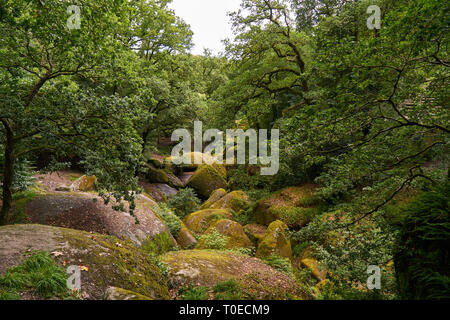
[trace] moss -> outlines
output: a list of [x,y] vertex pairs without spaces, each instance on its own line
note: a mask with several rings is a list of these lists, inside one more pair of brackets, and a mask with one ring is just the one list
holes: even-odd
[[140,294],[129,290],[126,290],[122,288],[113,287],[109,287],[106,292],[105,297],[106,300],[141,300],[139,301],[146,300],[154,300],[149,297]]
[[164,233],[157,234],[151,238],[145,239],[147,240],[142,241],[142,249],[147,252],[154,255],[158,255],[172,250],[174,249],[174,245],[173,240],[169,232],[162,232]]
[[[221,235],[226,236],[228,240],[225,246],[226,249],[244,248],[248,248],[252,247],[252,243],[244,232],[242,227],[239,223],[226,219],[222,219],[215,222],[206,230],[204,234],[210,234],[213,230],[217,230]],[[199,249],[206,248],[204,241],[199,241],[196,248]]]
[[245,226],[244,226],[243,230],[249,238],[254,244],[256,246],[262,241],[266,233],[267,229],[267,227],[261,225],[253,224],[249,224]]
[[241,256],[227,251],[205,250],[186,250],[184,251],[171,252],[162,256],[162,260],[166,262],[170,267],[168,278],[171,287],[178,288],[190,283],[200,286],[213,287],[222,282],[231,280],[235,281],[241,290],[243,299],[286,299],[290,297],[295,297],[298,293],[295,281],[257,259],[246,256]]
[[211,207],[215,202],[219,200],[227,194],[226,190],[222,188],[221,188],[214,191],[207,201],[204,202],[200,208],[201,209],[206,209],[211,208]]
[[[92,290],[98,291],[97,295],[105,291],[111,285],[129,290],[156,299],[169,299],[170,297],[166,281],[157,266],[153,264],[150,257],[145,251],[135,248],[131,241],[123,242],[112,236],[93,235],[88,233],[67,229],[62,229],[64,241],[67,241],[71,248],[78,249],[71,253],[71,260],[77,264],[82,264],[88,267],[89,271],[83,274],[83,283],[92,281],[95,286]],[[101,299],[104,297],[97,297]]]
[[286,223],[290,228],[294,228],[296,229],[301,228],[305,226],[311,222],[312,218],[321,212],[316,208],[293,207],[281,206],[272,206],[270,209],[272,216]]
[[77,182],[78,186],[77,189],[84,192],[91,191],[95,191],[96,187],[97,178],[94,176],[82,176]]
[[317,260],[310,258],[306,258],[301,260],[301,264],[305,267],[310,270],[312,274],[319,282],[325,280],[326,276],[326,271],[320,270]]
[[176,239],[178,244],[182,247],[180,248],[186,249],[194,247],[197,243],[197,241],[194,236],[189,230],[184,223],[182,223],[181,228]]
[[201,195],[205,197],[209,197],[214,191],[218,189],[227,187],[227,183],[225,177],[220,173],[211,165],[203,164],[196,171],[188,181],[187,185],[193,188]]
[[237,214],[238,214],[248,209],[250,205],[249,199],[246,193],[242,191],[234,191],[227,194],[217,201],[211,205],[211,208],[218,209],[229,209],[233,210]]
[[286,224],[278,220],[271,223],[269,226],[263,239],[260,243],[256,252],[256,256],[262,258],[269,257],[275,254],[285,258],[292,259],[292,252],[290,240],[288,240],[288,234],[289,230]]
[[169,177],[167,172],[163,169],[158,169],[151,165],[147,165],[148,170],[147,173],[147,177],[150,182],[168,184],[169,182]]
[[192,231],[198,234],[201,234],[206,231],[211,224],[216,221],[222,219],[226,218],[231,219],[233,218],[233,214],[229,210],[223,209],[204,209],[206,210],[201,210],[193,213],[187,216],[184,220],[185,225]]

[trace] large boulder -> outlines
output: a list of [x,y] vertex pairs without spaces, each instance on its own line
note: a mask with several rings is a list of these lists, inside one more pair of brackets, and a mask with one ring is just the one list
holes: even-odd
[[210,208],[215,209],[231,209],[237,214],[241,213],[246,210],[250,207],[250,203],[248,195],[243,191],[234,191],[227,194],[221,198],[217,201],[210,205]]
[[[208,234],[216,230],[222,235],[227,237],[228,239],[227,245],[225,246],[227,249],[244,248],[248,248],[252,247],[252,243],[245,233],[241,225],[234,221],[227,219],[222,219],[215,222],[206,230],[204,234]],[[203,240],[200,240],[197,245],[196,249],[207,249],[207,247]]]
[[[178,166],[187,171],[194,170],[198,168],[204,164],[210,164],[225,178],[227,173],[225,166],[221,164],[217,163],[216,158],[208,154],[196,152],[192,152],[185,155],[186,159],[190,159],[191,164],[182,164]],[[165,158],[166,163],[172,164],[175,159],[173,156]]]
[[81,276],[81,285],[82,297],[88,299],[103,300],[109,287],[119,287],[153,299],[170,299],[167,283],[159,269],[152,261],[148,253],[128,242],[124,242],[114,237],[70,229],[39,225],[8,225],[0,228],[0,274],[4,273],[8,268],[18,265],[23,261],[24,253],[34,250],[38,250],[53,253],[58,263],[63,266],[84,266]]
[[[136,208],[134,213],[135,217],[131,216],[128,212],[117,211],[113,209],[113,201],[107,205],[100,199],[96,195],[87,193],[62,193],[60,194],[49,194],[38,196],[27,203],[25,209],[26,214],[32,223],[62,227],[110,235],[126,240],[131,240],[140,246],[146,246],[151,242],[157,242],[155,245],[159,248],[163,248],[167,249],[176,246],[176,242],[171,235],[167,227],[159,217],[153,211],[153,207],[157,203],[141,194],[136,200]],[[136,217],[140,222],[136,225]]]
[[223,209],[205,209],[192,213],[185,217],[184,222],[187,227],[193,232],[198,234],[202,234],[208,229],[210,225],[216,221],[223,219],[233,219],[233,214],[229,210]]
[[317,206],[317,201],[313,195],[315,188],[315,186],[309,184],[299,187],[288,187],[259,201],[254,211],[254,219],[256,223],[265,225],[267,226],[274,221],[280,220],[286,223],[290,228],[297,229],[302,228],[310,222],[313,216],[319,213]]
[[176,239],[179,246],[184,249],[191,249],[196,246],[197,242],[196,238],[194,236],[190,230],[188,229],[184,223],[183,222],[180,229]]
[[74,181],[70,187],[70,190],[75,191],[83,191],[81,192],[95,191],[96,187],[97,178],[94,176],[88,176],[84,175],[78,179]]
[[211,208],[212,205],[223,197],[227,194],[226,190],[222,188],[215,190],[208,199],[208,200],[203,203],[200,208],[201,209],[206,209]]
[[137,293],[129,290],[126,290],[122,288],[113,287],[109,287],[106,291],[105,296],[105,300],[114,300],[118,301],[125,300],[154,300],[150,298]]
[[278,299],[295,298],[299,293],[295,280],[273,268],[258,259],[243,255],[234,254],[226,251],[204,250],[187,250],[185,251],[176,251],[167,253],[161,256],[161,260],[169,266],[167,276],[170,287],[177,289],[190,284],[198,286],[203,286],[212,287],[221,282],[229,280],[233,280],[237,282],[244,295],[243,299]]
[[247,224],[249,225],[245,225],[243,229],[246,234],[249,238],[255,245],[257,247],[258,244],[262,241],[265,236],[267,229],[267,227],[262,225],[254,224]]
[[205,164],[199,166],[195,173],[192,175],[187,184],[187,186],[191,187],[197,191],[201,195],[207,199],[215,190],[222,188],[226,188],[227,186],[226,176],[223,175],[211,165]]
[[281,257],[292,259],[292,250],[290,240],[288,240],[288,234],[289,230],[286,224],[278,220],[271,223],[267,229],[266,233],[259,245],[256,252],[256,256],[260,258],[265,258],[269,257],[273,255],[277,255]]

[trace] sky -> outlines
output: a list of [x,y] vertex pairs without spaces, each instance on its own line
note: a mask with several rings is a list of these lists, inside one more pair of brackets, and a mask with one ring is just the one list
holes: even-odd
[[181,17],[186,22],[191,25],[191,28],[194,33],[193,40],[195,46],[192,50],[192,54],[202,54],[204,48],[212,49],[213,53],[217,54],[224,49],[223,45],[220,41],[226,38],[233,38],[232,30],[229,18],[226,12],[238,10],[241,0],[174,0],[170,6],[175,11],[177,16]]

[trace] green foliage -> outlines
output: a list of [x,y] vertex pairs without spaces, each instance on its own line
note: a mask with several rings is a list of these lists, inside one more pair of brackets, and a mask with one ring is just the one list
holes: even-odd
[[395,256],[395,268],[400,294],[403,299],[449,299],[450,277],[449,267],[450,229],[450,180],[432,190],[422,194],[405,209],[406,217],[402,225]]
[[214,299],[217,300],[241,300],[243,295],[241,290],[238,284],[235,280],[226,280],[228,281],[219,282],[213,289],[214,295]]
[[270,266],[273,267],[278,270],[285,274],[290,276],[293,277],[293,269],[290,260],[287,258],[280,257],[280,256],[275,254],[264,258],[264,262]]
[[194,190],[190,188],[186,188],[178,191],[178,193],[169,199],[168,204],[174,209],[176,214],[182,219],[189,214],[198,210],[199,206],[201,202]]
[[163,220],[166,225],[169,229],[170,232],[174,238],[177,238],[182,225],[182,222],[178,216],[174,214],[167,204],[163,203],[153,207],[155,213],[159,215]]
[[183,300],[208,300],[208,293],[209,289],[208,287],[198,286],[197,287],[192,285],[193,284],[189,284],[182,287],[178,292],[178,296]]
[[229,240],[229,237],[223,235],[215,228],[213,228],[209,233],[201,235],[199,238],[199,242],[200,241],[204,244],[204,248],[207,249],[221,250],[225,250],[227,244]]
[[49,253],[41,251],[34,251],[26,254],[28,255],[21,265],[13,267],[7,270],[6,274],[0,278],[0,294],[2,298],[9,299],[19,298],[18,294],[24,291],[31,290],[40,297],[46,298],[50,298],[54,297],[63,298],[67,297],[69,293],[66,282],[67,278],[65,270],[57,264]]

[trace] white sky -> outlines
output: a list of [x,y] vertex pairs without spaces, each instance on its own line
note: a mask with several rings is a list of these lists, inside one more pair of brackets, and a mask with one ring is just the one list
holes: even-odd
[[214,54],[217,54],[224,49],[221,40],[233,37],[232,30],[227,12],[232,11],[238,11],[241,0],[174,0],[169,6],[175,10],[177,16],[181,17],[186,22],[191,25],[191,28],[194,33],[193,40],[195,46],[192,50],[192,54],[202,54],[204,48],[212,49]]

